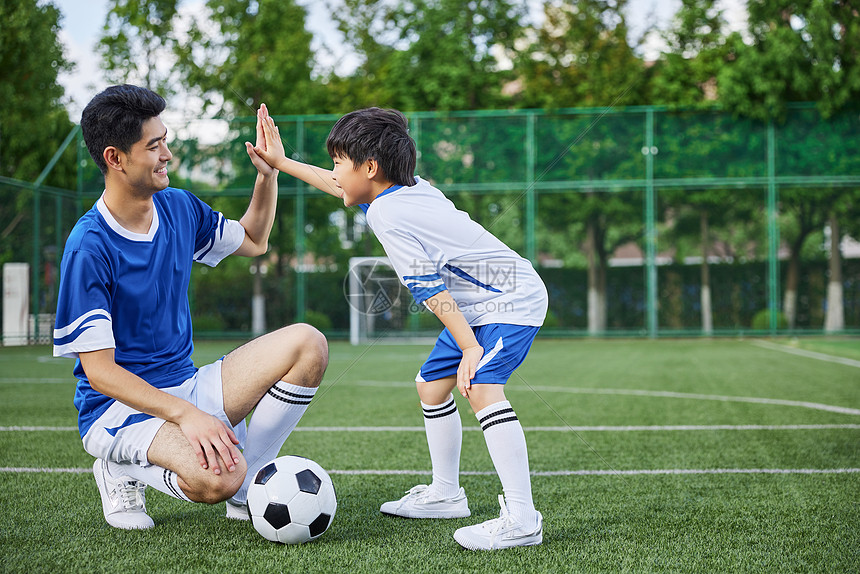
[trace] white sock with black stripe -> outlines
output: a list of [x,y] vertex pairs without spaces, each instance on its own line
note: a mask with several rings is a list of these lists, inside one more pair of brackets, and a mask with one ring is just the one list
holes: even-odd
[[462,439],[462,424],[453,395],[449,394],[448,398],[440,405],[429,405],[421,402],[424,418],[426,435],[431,458],[433,476],[431,486],[432,491],[437,495],[444,498],[454,497],[459,491],[459,468]]
[[179,486],[177,481],[178,477],[175,473],[165,468],[155,465],[150,465],[143,467],[138,464],[130,462],[123,463],[119,463],[112,461],[107,461],[107,468],[108,472],[112,478],[117,478],[121,476],[129,476],[168,495],[181,500],[192,502],[185,494]]
[[535,528],[537,524],[537,514],[534,507],[532,496],[527,447],[522,427],[509,401],[502,401],[484,408],[475,414],[481,426],[490,455],[503,487],[507,507],[510,513],[521,521],[526,528]]
[[245,502],[247,498],[247,489],[258,471],[277,456],[286,439],[296,426],[306,410],[316,392],[316,388],[302,387],[279,380],[263,397],[257,405],[251,417],[248,427],[243,454],[247,464],[247,473],[242,486],[232,499],[238,502]]

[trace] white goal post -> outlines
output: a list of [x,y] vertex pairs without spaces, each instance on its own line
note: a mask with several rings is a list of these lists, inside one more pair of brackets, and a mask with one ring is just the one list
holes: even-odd
[[344,291],[350,310],[350,341],[353,346],[384,338],[388,341],[424,343],[435,339],[442,327],[431,313],[415,303],[409,291],[401,283],[388,257],[350,257],[348,274],[344,284]]

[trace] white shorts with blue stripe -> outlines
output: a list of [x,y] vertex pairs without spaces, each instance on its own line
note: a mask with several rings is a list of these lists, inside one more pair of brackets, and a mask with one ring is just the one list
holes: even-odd
[[[112,405],[94,422],[83,438],[84,449],[94,457],[119,463],[131,462],[144,466],[150,465],[146,454],[157,432],[165,422],[164,420],[138,411],[115,400]],[[201,367],[196,374],[179,385],[160,389],[168,394],[187,400],[201,410],[216,417],[232,428],[240,442],[239,448],[243,448],[246,434],[245,420],[232,427],[224,410],[223,391],[221,373],[221,359],[214,363]]]

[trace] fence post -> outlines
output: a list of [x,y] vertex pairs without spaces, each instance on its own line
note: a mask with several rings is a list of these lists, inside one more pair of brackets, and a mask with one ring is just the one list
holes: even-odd
[[[296,184],[296,225],[295,229],[296,283],[296,323],[305,321],[306,289],[303,262],[305,251],[304,235],[305,231],[305,185],[300,179],[295,179]],[[304,158],[304,118],[299,117],[296,121],[296,152],[300,158]]]
[[777,334],[778,328],[779,298],[779,266],[778,251],[780,238],[778,216],[778,188],[776,182],[775,157],[776,153],[775,130],[773,120],[768,120],[767,129],[767,216],[768,238],[768,293],[769,327],[771,335]]
[[536,116],[534,112],[527,112],[526,119],[526,182],[525,239],[525,246],[526,258],[530,260],[533,265],[537,265],[535,231],[536,202],[535,177],[536,149],[535,130]]
[[657,320],[657,284],[656,261],[656,238],[655,209],[656,197],[655,197],[653,160],[656,150],[653,139],[654,125],[654,110],[650,107],[646,112],[645,148],[643,151],[646,161],[645,214],[645,233],[646,255],[645,265],[646,281],[646,302],[647,330],[649,337],[656,338],[658,329]]

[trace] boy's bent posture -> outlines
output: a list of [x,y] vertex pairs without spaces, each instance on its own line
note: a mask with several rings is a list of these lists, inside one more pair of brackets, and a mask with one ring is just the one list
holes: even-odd
[[[195,261],[213,266],[230,254],[253,256],[265,253],[277,200],[277,174],[246,144],[248,154],[258,173],[250,206],[239,222],[226,219],[188,192],[168,187],[167,165],[173,156],[166,145],[167,131],[159,116],[166,102],[148,89],[125,85],[111,87],[96,96],[83,111],[81,126],[88,149],[105,177],[105,191],[94,207],[79,220],[69,236],[64,250],[54,341],[54,355],[78,358],[74,371],[78,381],[75,399],[84,448],[96,458],[93,469],[107,522],[117,528],[150,528],[154,523],[146,513],[144,491],[146,484],[181,500],[213,503],[228,500],[227,517],[248,519],[245,498],[249,482],[259,468],[275,456],[313,398],[328,363],[325,337],[308,325],[293,325],[251,341],[214,363],[197,369],[192,362],[192,327],[187,295],[191,264]],[[265,105],[258,114],[258,146],[264,146],[262,122],[266,115]],[[253,408],[254,412],[246,431],[244,420]]]
[[415,486],[402,499],[382,504],[382,513],[413,518],[454,518],[471,516],[464,490],[459,485],[459,464],[462,435],[461,421],[451,392],[455,386],[469,401],[484,432],[489,451],[504,488],[500,518],[457,530],[454,538],[468,549],[490,549],[539,544],[542,540],[542,516],[533,506],[526,444],[522,428],[504,392],[504,384],[525,357],[547,311],[547,290],[532,266],[468,216],[425,180],[415,177],[416,148],[408,133],[406,118],[399,111],[374,108],[349,113],[335,124],[326,143],[334,164],[333,172],[286,159],[276,126],[270,117],[263,120],[266,148],[255,151],[272,166],[342,199],[345,205],[361,207],[400,278],[418,302],[428,307],[446,326],[416,378],[434,474],[431,484]]

